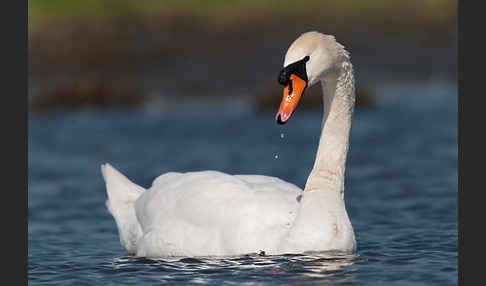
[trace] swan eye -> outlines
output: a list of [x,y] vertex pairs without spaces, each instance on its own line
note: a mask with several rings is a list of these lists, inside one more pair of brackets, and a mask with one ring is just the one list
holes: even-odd
[[279,75],[278,80],[278,81],[281,85],[286,86],[290,79],[290,72],[289,74],[285,68],[283,69],[282,69]]
[[281,70],[278,77],[278,81],[281,85],[285,86],[289,83],[291,74],[294,74],[305,80],[307,82],[308,79],[306,69],[306,62],[309,61],[310,57],[309,56],[305,56],[304,58],[285,67]]

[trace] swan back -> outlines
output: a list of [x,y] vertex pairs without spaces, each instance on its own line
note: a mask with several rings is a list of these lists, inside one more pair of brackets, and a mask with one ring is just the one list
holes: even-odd
[[269,254],[278,252],[279,243],[283,238],[295,217],[298,197],[302,190],[296,186],[276,178],[257,175],[231,175],[216,171],[201,171],[182,173],[167,173],[157,178],[154,183],[134,204],[136,215],[144,234],[138,243],[137,255],[149,257],[174,256],[234,255],[264,251]]

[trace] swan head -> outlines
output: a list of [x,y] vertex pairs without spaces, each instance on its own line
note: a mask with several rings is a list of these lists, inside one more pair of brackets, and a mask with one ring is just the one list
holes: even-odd
[[301,34],[290,46],[285,56],[283,68],[280,72],[278,78],[278,82],[284,86],[283,97],[280,107],[276,115],[276,121],[280,124],[285,124],[297,106],[300,99],[304,93],[306,88],[315,84],[329,74],[334,72],[342,60],[348,56],[343,47],[335,40],[334,36],[324,34],[314,31]]

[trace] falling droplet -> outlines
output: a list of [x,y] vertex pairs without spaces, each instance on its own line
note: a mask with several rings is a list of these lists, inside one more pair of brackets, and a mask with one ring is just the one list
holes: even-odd
[[284,137],[284,133],[281,133],[280,136],[283,140]]
[[278,159],[279,155],[278,157],[278,154],[275,154],[274,158],[277,159]]

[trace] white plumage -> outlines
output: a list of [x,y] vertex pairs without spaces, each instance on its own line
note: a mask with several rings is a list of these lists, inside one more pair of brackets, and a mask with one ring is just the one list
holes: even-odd
[[285,58],[285,66],[308,55],[310,59],[306,64],[310,85],[321,81],[324,101],[323,128],[315,163],[304,191],[295,185],[273,177],[257,175],[230,175],[215,171],[179,173],[170,172],[159,176],[147,190],[133,183],[109,164],[105,164],[101,167],[107,190],[108,198],[106,205],[116,222],[122,246],[131,254],[148,257],[183,256],[216,256],[239,255],[263,251],[267,254],[293,253],[330,250],[355,251],[356,245],[353,230],[346,211],[343,197],[344,185],[344,172],[354,100],[354,80],[348,54],[333,37],[314,32],[309,32],[300,36],[290,47]]

